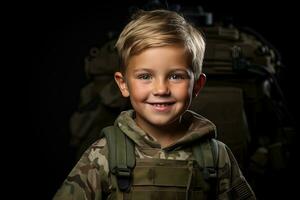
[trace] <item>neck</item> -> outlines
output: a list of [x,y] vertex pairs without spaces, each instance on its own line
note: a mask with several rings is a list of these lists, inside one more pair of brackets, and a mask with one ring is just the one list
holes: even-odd
[[138,121],[136,121],[137,125],[140,127],[148,134],[152,137],[156,139],[159,144],[160,144],[162,148],[166,147],[174,143],[185,135],[187,130],[187,127],[182,124],[178,121],[175,122],[167,126],[159,126],[151,125],[147,124],[147,125],[142,123]]

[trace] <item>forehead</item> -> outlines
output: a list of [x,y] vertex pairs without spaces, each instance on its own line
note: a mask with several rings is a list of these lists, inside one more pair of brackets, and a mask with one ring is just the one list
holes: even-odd
[[145,67],[149,68],[156,67],[189,67],[189,57],[184,47],[178,46],[164,46],[162,47],[155,47],[144,50],[138,54],[133,56],[129,58],[127,68],[136,68]]

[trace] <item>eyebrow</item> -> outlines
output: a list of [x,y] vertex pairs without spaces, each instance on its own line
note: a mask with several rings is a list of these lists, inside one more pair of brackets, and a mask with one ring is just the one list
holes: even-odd
[[139,69],[134,69],[133,72],[146,71],[150,71],[151,72],[154,70],[151,68],[137,68]]
[[[168,71],[174,72],[175,71],[180,71],[184,72],[193,71],[189,68],[184,68],[186,69],[178,68],[174,68],[176,67],[172,68]],[[134,69],[133,72],[144,71],[148,71],[153,72],[154,70],[153,69],[149,67],[150,68],[145,67],[145,68]]]

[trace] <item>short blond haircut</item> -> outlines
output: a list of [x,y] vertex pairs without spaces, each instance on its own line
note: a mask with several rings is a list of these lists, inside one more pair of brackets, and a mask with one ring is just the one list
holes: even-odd
[[118,52],[121,66],[121,71],[125,72],[130,58],[135,55],[136,55],[149,48],[167,46],[183,46],[187,51],[190,60],[188,61],[196,79],[198,79],[201,73],[203,60],[205,49],[205,42],[202,33],[190,23],[182,16],[174,11],[163,10],[144,11],[140,10],[133,15],[132,19],[125,27],[121,33],[116,43],[116,47]]

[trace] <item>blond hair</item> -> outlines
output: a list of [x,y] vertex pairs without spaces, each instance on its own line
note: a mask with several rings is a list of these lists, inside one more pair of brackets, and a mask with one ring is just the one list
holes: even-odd
[[187,51],[191,68],[195,76],[195,79],[198,79],[201,73],[205,47],[205,42],[201,32],[188,22],[187,22],[185,18],[173,11],[165,10],[144,11],[140,10],[134,15],[132,19],[125,27],[121,33],[116,43],[116,47],[119,55],[121,67],[121,72],[125,71],[129,60],[132,56],[136,55],[149,48],[166,46],[179,45],[183,46]]

